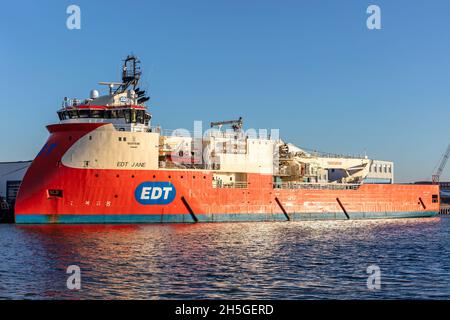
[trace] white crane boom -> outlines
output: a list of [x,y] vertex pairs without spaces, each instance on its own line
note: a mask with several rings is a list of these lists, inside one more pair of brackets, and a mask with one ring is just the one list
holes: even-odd
[[450,156],[450,144],[449,144],[446,151],[443,155],[440,163],[438,168],[436,172],[432,177],[432,182],[435,183],[439,183],[439,180],[442,173]]

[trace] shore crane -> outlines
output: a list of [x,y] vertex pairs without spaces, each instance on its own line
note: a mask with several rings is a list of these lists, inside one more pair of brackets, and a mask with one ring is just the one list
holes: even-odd
[[437,170],[436,170],[435,174],[432,175],[432,183],[434,184],[438,184],[440,179],[440,177],[443,171],[450,156],[450,144],[449,144],[446,151],[443,155],[441,161]]

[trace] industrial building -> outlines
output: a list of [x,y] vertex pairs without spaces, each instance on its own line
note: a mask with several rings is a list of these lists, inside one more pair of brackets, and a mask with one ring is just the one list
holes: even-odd
[[21,182],[26,172],[32,161],[19,161],[17,162],[0,162],[0,199],[4,199],[10,204],[14,203],[16,198],[17,193]]

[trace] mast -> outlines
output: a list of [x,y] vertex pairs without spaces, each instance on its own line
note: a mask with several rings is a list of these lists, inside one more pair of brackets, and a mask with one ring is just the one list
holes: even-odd
[[140,66],[141,61],[137,57],[133,55],[129,55],[123,60],[122,73],[122,82],[115,91],[114,94],[119,94],[124,92],[130,88],[134,91],[137,96],[137,103],[141,104],[149,100],[151,98],[146,95],[146,90],[141,90],[137,87],[142,73]]

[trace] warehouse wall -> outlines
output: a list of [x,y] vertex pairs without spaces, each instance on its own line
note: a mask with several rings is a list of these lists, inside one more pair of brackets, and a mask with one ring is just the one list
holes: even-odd
[[7,197],[7,185],[8,181],[21,181],[32,161],[20,161],[18,162],[0,162],[0,197],[5,198]]

